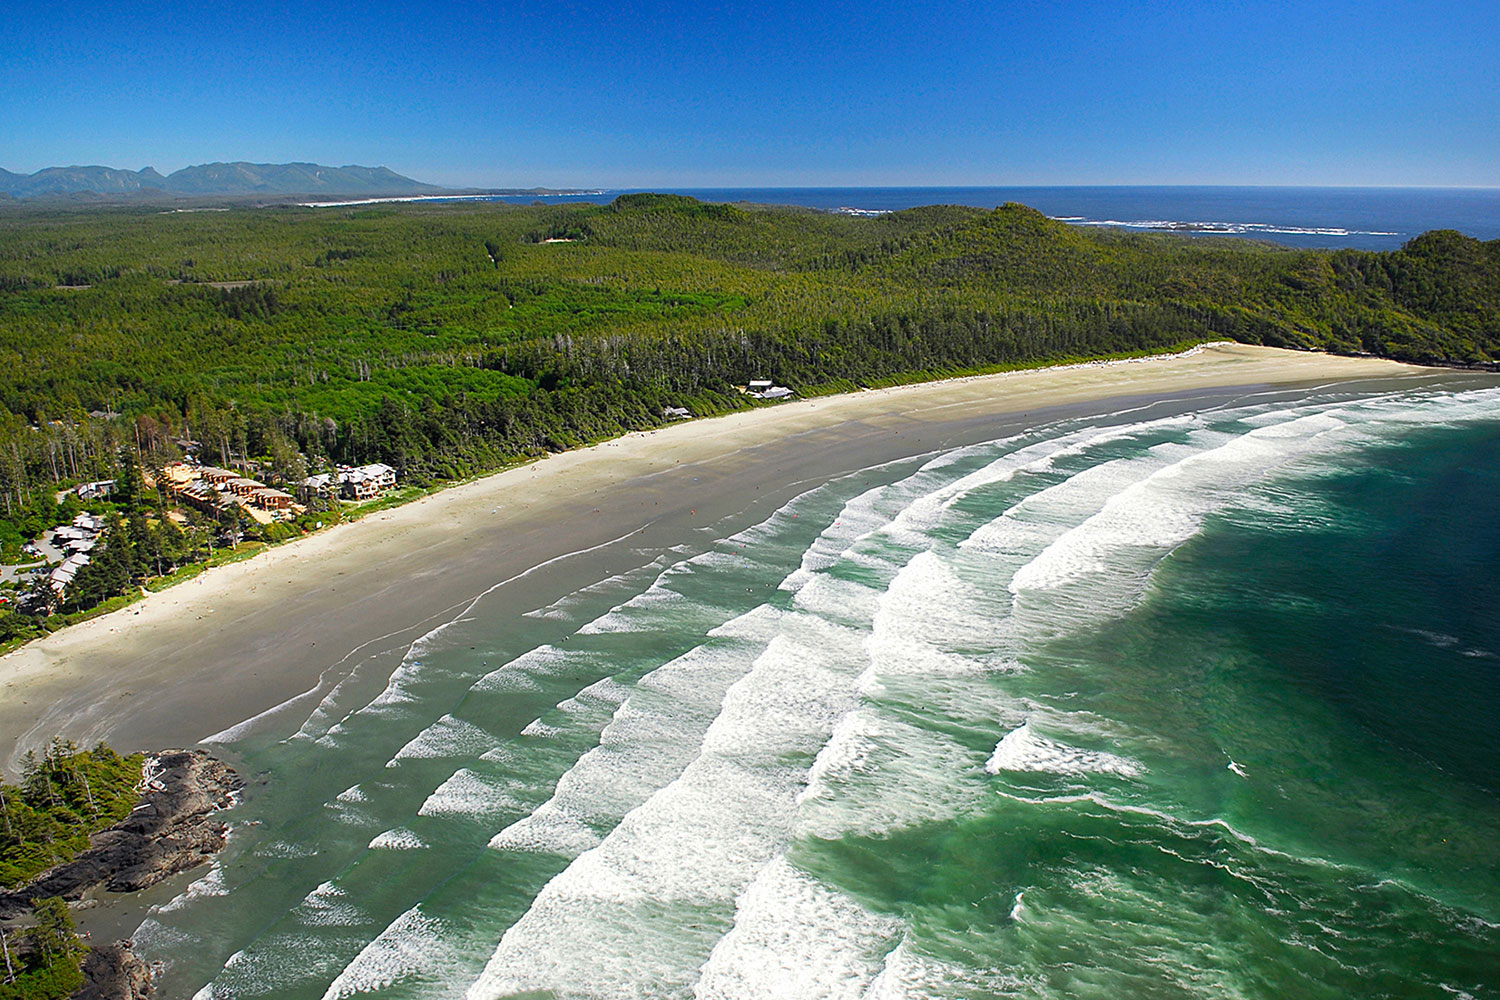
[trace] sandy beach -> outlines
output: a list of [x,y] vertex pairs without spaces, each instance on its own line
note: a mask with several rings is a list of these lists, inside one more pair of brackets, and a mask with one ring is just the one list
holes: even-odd
[[14,775],[21,753],[59,735],[87,745],[105,739],[121,750],[191,745],[248,720],[269,730],[295,728],[332,684],[371,658],[398,657],[415,638],[460,614],[478,595],[500,589],[517,607],[536,608],[598,578],[598,562],[620,546],[666,549],[711,528],[725,530],[833,475],[944,448],[991,439],[1034,421],[1137,405],[1143,399],[1258,387],[1302,387],[1371,380],[1452,376],[1388,361],[1337,357],[1244,346],[1214,345],[1183,356],[1009,373],[801,401],[637,434],[497,474],[222,567],[121,610],[31,644],[0,660],[0,767]]

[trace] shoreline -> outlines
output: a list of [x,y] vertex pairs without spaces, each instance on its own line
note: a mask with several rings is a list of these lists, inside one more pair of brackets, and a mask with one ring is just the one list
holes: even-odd
[[592,576],[591,554],[624,543],[666,547],[804,483],[872,465],[1000,436],[1000,429],[1104,404],[1212,390],[1306,388],[1392,378],[1462,378],[1455,370],[1241,345],[1212,344],[1176,355],[1101,361],[973,376],[807,399],[639,432],[462,483],[212,570],[105,615],[39,639],[0,658],[0,770],[13,774],[23,751],[60,735],[86,745],[107,739],[122,751],[192,745],[256,721],[265,726],[289,708],[318,697],[366,660],[400,654],[416,637],[457,616],[480,595],[507,585],[521,602],[545,602]]

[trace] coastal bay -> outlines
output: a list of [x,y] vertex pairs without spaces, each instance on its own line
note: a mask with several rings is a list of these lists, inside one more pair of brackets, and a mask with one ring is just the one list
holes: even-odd
[[541,606],[595,580],[623,547],[665,549],[730,533],[811,484],[876,464],[994,438],[1041,418],[1137,405],[1142,399],[1250,386],[1291,387],[1370,379],[1433,378],[1434,371],[1392,362],[1235,345],[1211,345],[1183,356],[1009,373],[814,399],[640,433],[503,472],[221,568],[116,612],[28,645],[0,660],[0,762],[13,774],[24,750],[57,735],[88,744],[105,739],[121,750],[193,744],[235,728],[285,734],[353,671],[388,675],[416,638],[460,616],[480,595],[503,588],[516,608]]

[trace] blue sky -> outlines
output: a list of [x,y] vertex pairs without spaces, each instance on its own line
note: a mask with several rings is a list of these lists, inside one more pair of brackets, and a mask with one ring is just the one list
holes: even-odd
[[16,172],[78,162],[169,170],[214,159],[380,165],[437,183],[532,186],[732,186],[1201,183],[1500,186],[1500,2],[1180,3],[939,3],[874,0],[818,4],[528,3],[208,4],[14,5],[0,40],[0,165]]

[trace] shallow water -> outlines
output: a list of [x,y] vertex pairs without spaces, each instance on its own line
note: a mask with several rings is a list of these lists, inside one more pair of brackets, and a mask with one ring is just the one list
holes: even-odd
[[227,746],[257,776],[221,861],[137,931],[139,950],[166,962],[169,997],[499,997],[1500,996],[1500,627],[1492,569],[1500,552],[1500,389],[1375,394],[1248,395],[1194,412],[1163,402],[1114,417],[1064,420],[1004,440],[864,471],[815,487],[755,526],[721,537],[710,529],[676,551],[613,554],[594,585],[519,615],[499,590],[412,647],[394,673],[373,664],[338,687],[294,734],[252,727]]

